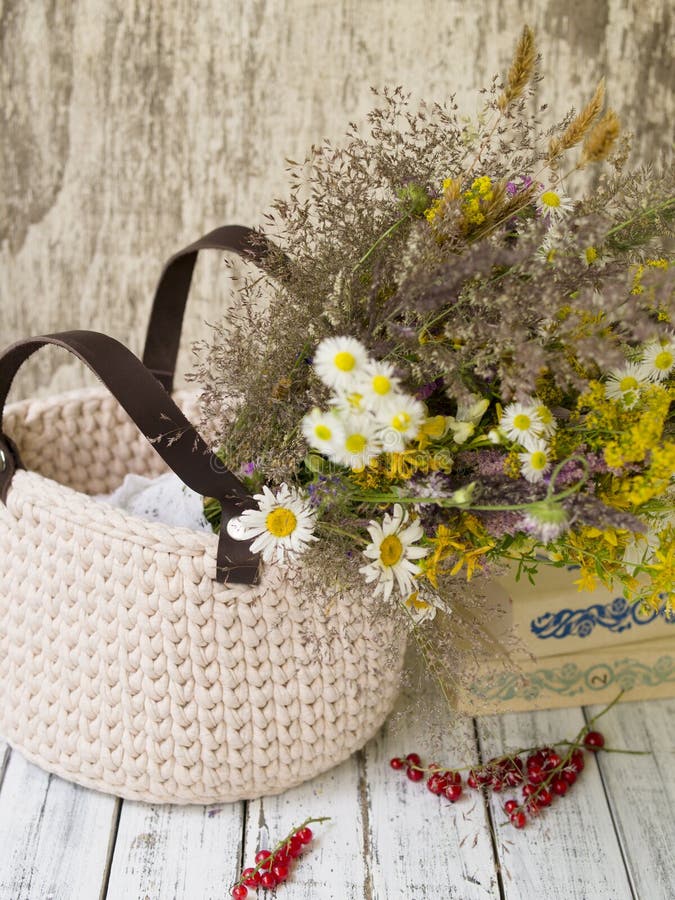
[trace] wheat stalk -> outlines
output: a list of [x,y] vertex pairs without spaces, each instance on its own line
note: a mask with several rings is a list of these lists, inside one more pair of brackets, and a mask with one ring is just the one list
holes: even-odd
[[603,77],[597,86],[593,96],[586,106],[570,123],[560,137],[554,138],[549,142],[548,161],[553,162],[559,158],[562,153],[578,144],[587,134],[591,126],[601,111],[605,94],[605,83]]
[[533,74],[536,58],[536,49],[533,29],[526,25],[518,42],[512,63],[507,75],[507,85],[497,101],[501,113],[505,112],[509,105],[522,95]]
[[609,108],[585,139],[579,169],[590,163],[604,161],[611,151],[618,137],[620,130],[620,122],[615,112]]

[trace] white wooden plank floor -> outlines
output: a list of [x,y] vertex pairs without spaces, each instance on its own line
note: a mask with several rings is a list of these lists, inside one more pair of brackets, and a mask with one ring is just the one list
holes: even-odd
[[166,807],[127,802],[76,787],[36,769],[0,742],[0,900],[220,900],[228,897],[243,858],[248,865],[259,847],[273,844],[307,816],[331,815],[331,822],[316,827],[314,845],[297,864],[288,883],[269,896],[287,900],[557,900],[672,900],[675,894],[675,703],[672,699],[616,705],[600,722],[609,746],[652,751],[646,756],[607,754],[587,758],[586,768],[572,791],[521,832],[504,823],[503,795],[496,795],[486,804],[475,792],[453,806],[388,768],[389,757],[417,750],[425,758],[460,766],[516,748],[573,737],[596,708],[517,714],[457,722],[439,730],[440,739],[425,738],[425,714],[418,700],[404,694],[389,725],[360,753],[330,773],[281,796],[253,802],[205,807]]

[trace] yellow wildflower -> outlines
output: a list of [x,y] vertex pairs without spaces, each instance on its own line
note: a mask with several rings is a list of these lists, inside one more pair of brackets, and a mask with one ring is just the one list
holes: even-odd
[[421,564],[424,576],[437,588],[439,576],[446,575],[455,576],[466,566],[466,580],[470,580],[481,563],[481,558],[495,546],[494,542],[489,540],[480,546],[473,546],[471,540],[466,540],[467,535],[476,538],[483,539],[487,536],[479,522],[472,515],[466,515],[461,520],[461,524],[452,531],[447,525],[439,525],[435,535],[431,540],[432,552]]
[[484,207],[494,199],[494,192],[491,179],[487,176],[482,176],[475,179],[469,189],[463,193],[464,202],[462,208],[465,225],[470,225],[481,224],[485,219]]

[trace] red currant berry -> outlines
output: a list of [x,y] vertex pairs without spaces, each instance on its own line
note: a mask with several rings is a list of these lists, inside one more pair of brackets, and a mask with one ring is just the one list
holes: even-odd
[[277,863],[282,864],[288,864],[291,857],[290,857],[288,848],[288,844],[281,848],[275,855],[273,859],[273,864]]
[[506,782],[509,786],[514,787],[521,783],[524,779],[523,773],[515,769],[506,772]]
[[424,777],[424,772],[420,769],[410,767],[406,770],[406,774],[409,779],[414,782],[420,782]]
[[406,760],[408,764],[413,766],[420,767],[421,765],[421,760],[420,756],[416,753],[411,753],[406,756]]
[[392,758],[389,763],[391,768],[395,770],[399,770],[403,768],[405,764],[404,760],[400,758]]
[[562,773],[562,777],[565,781],[570,788],[575,782],[577,778],[577,774],[574,770],[570,769],[565,769]]
[[564,796],[567,791],[569,786],[567,782],[564,777],[561,776],[553,778],[551,785],[551,789],[553,793],[559,796]]
[[536,785],[542,783],[545,778],[545,774],[543,768],[539,765],[533,764],[528,767],[528,778],[529,782]]
[[511,815],[520,805],[517,800],[513,799],[509,799],[504,805],[504,809],[507,814]]
[[450,801],[454,803],[459,799],[462,793],[462,789],[461,785],[455,784],[449,784],[443,791],[445,797]]
[[244,900],[248,895],[248,891],[246,887],[242,884],[241,884],[234,887],[231,892],[231,896],[237,900]]
[[605,744],[605,738],[600,732],[592,731],[586,734],[584,738],[584,746],[591,751],[594,752],[603,748]]
[[529,797],[537,791],[537,787],[529,783],[524,785],[522,791],[524,799],[525,798]]
[[301,840],[303,844],[309,844],[313,838],[313,834],[312,830],[308,827],[304,827],[297,833]]
[[571,756],[569,765],[572,770],[577,774],[584,770],[585,765],[585,761],[583,756],[583,752],[578,748],[573,751]]
[[445,781],[442,776],[437,773],[431,776],[427,781],[427,787],[430,792],[436,795],[440,795],[442,792],[444,787]]
[[258,887],[260,880],[260,875],[258,871],[251,867],[250,867],[243,870],[241,877],[243,884],[249,887]]
[[548,755],[544,763],[545,770],[551,771],[559,766],[562,760],[559,754],[552,750]]
[[531,815],[537,815],[540,810],[540,806],[535,799],[530,798],[526,803],[526,807],[528,811]]
[[503,782],[497,778],[494,778],[491,783],[491,785],[493,792],[497,793],[501,792],[504,786]]
[[434,772],[432,771],[437,771],[441,769],[442,768],[440,764],[436,762],[435,762],[428,764],[428,770]]
[[278,883],[285,881],[288,877],[289,873],[289,869],[288,865],[280,863],[275,863],[272,868],[272,873],[276,879]]
[[268,869],[272,866],[271,852],[268,850],[262,850],[255,854],[254,858],[256,863],[260,863],[260,869]]
[[536,751],[535,753],[531,754],[527,757],[526,765],[529,771],[530,765],[535,765],[541,767],[544,761],[544,754],[540,751]]
[[536,799],[537,803],[542,807],[546,807],[550,805],[552,801],[552,794],[548,789],[544,787],[539,792]]
[[300,855],[303,849],[304,845],[302,840],[297,833],[290,840],[287,845],[287,852],[289,857],[296,858]]
[[518,829],[522,829],[526,824],[527,819],[524,812],[520,811],[521,812],[515,812],[511,814],[510,819],[511,823]]
[[261,877],[260,884],[264,889],[271,889],[277,886],[277,879],[275,875],[271,872],[264,872]]
[[478,789],[479,784],[473,772],[470,772],[467,778],[467,786],[473,789]]

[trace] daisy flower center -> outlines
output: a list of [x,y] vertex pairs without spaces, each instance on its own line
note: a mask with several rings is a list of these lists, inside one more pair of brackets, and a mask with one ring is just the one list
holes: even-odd
[[532,425],[532,421],[530,417],[522,413],[515,416],[513,420],[513,426],[516,430],[521,431],[528,431]]
[[383,565],[388,566],[394,566],[400,559],[403,553],[403,545],[400,539],[395,535],[390,535],[384,538],[380,546],[380,559]]
[[376,375],[372,380],[372,387],[374,392],[382,397],[391,391],[391,384],[390,379],[383,375]]
[[356,360],[353,354],[347,351],[341,351],[336,354],[334,358],[334,364],[337,369],[343,372],[348,372],[352,371],[356,363]]
[[542,193],[541,200],[542,204],[548,207],[555,208],[559,207],[561,204],[560,196],[555,192],[550,190]]
[[295,514],[289,508],[279,507],[269,512],[266,518],[266,527],[269,533],[278,538],[283,538],[289,536],[295,529],[297,525],[297,519]]
[[654,366],[657,370],[666,371],[673,366],[675,359],[672,353],[664,349],[663,351],[659,352],[654,359]]
[[623,392],[627,392],[632,390],[636,390],[639,386],[637,379],[633,376],[624,376],[619,382],[619,389]]
[[405,412],[401,412],[393,417],[391,424],[395,430],[403,432],[409,428],[411,423],[411,415]]
[[546,453],[542,451],[536,451],[530,455],[530,464],[533,469],[537,471],[543,470],[547,467],[548,459]]
[[345,447],[349,453],[356,454],[362,453],[366,447],[367,443],[367,439],[364,435],[358,434],[351,434],[346,438]]
[[331,429],[325,424],[321,423],[316,426],[314,430],[314,433],[317,439],[323,441],[329,441],[332,435]]

